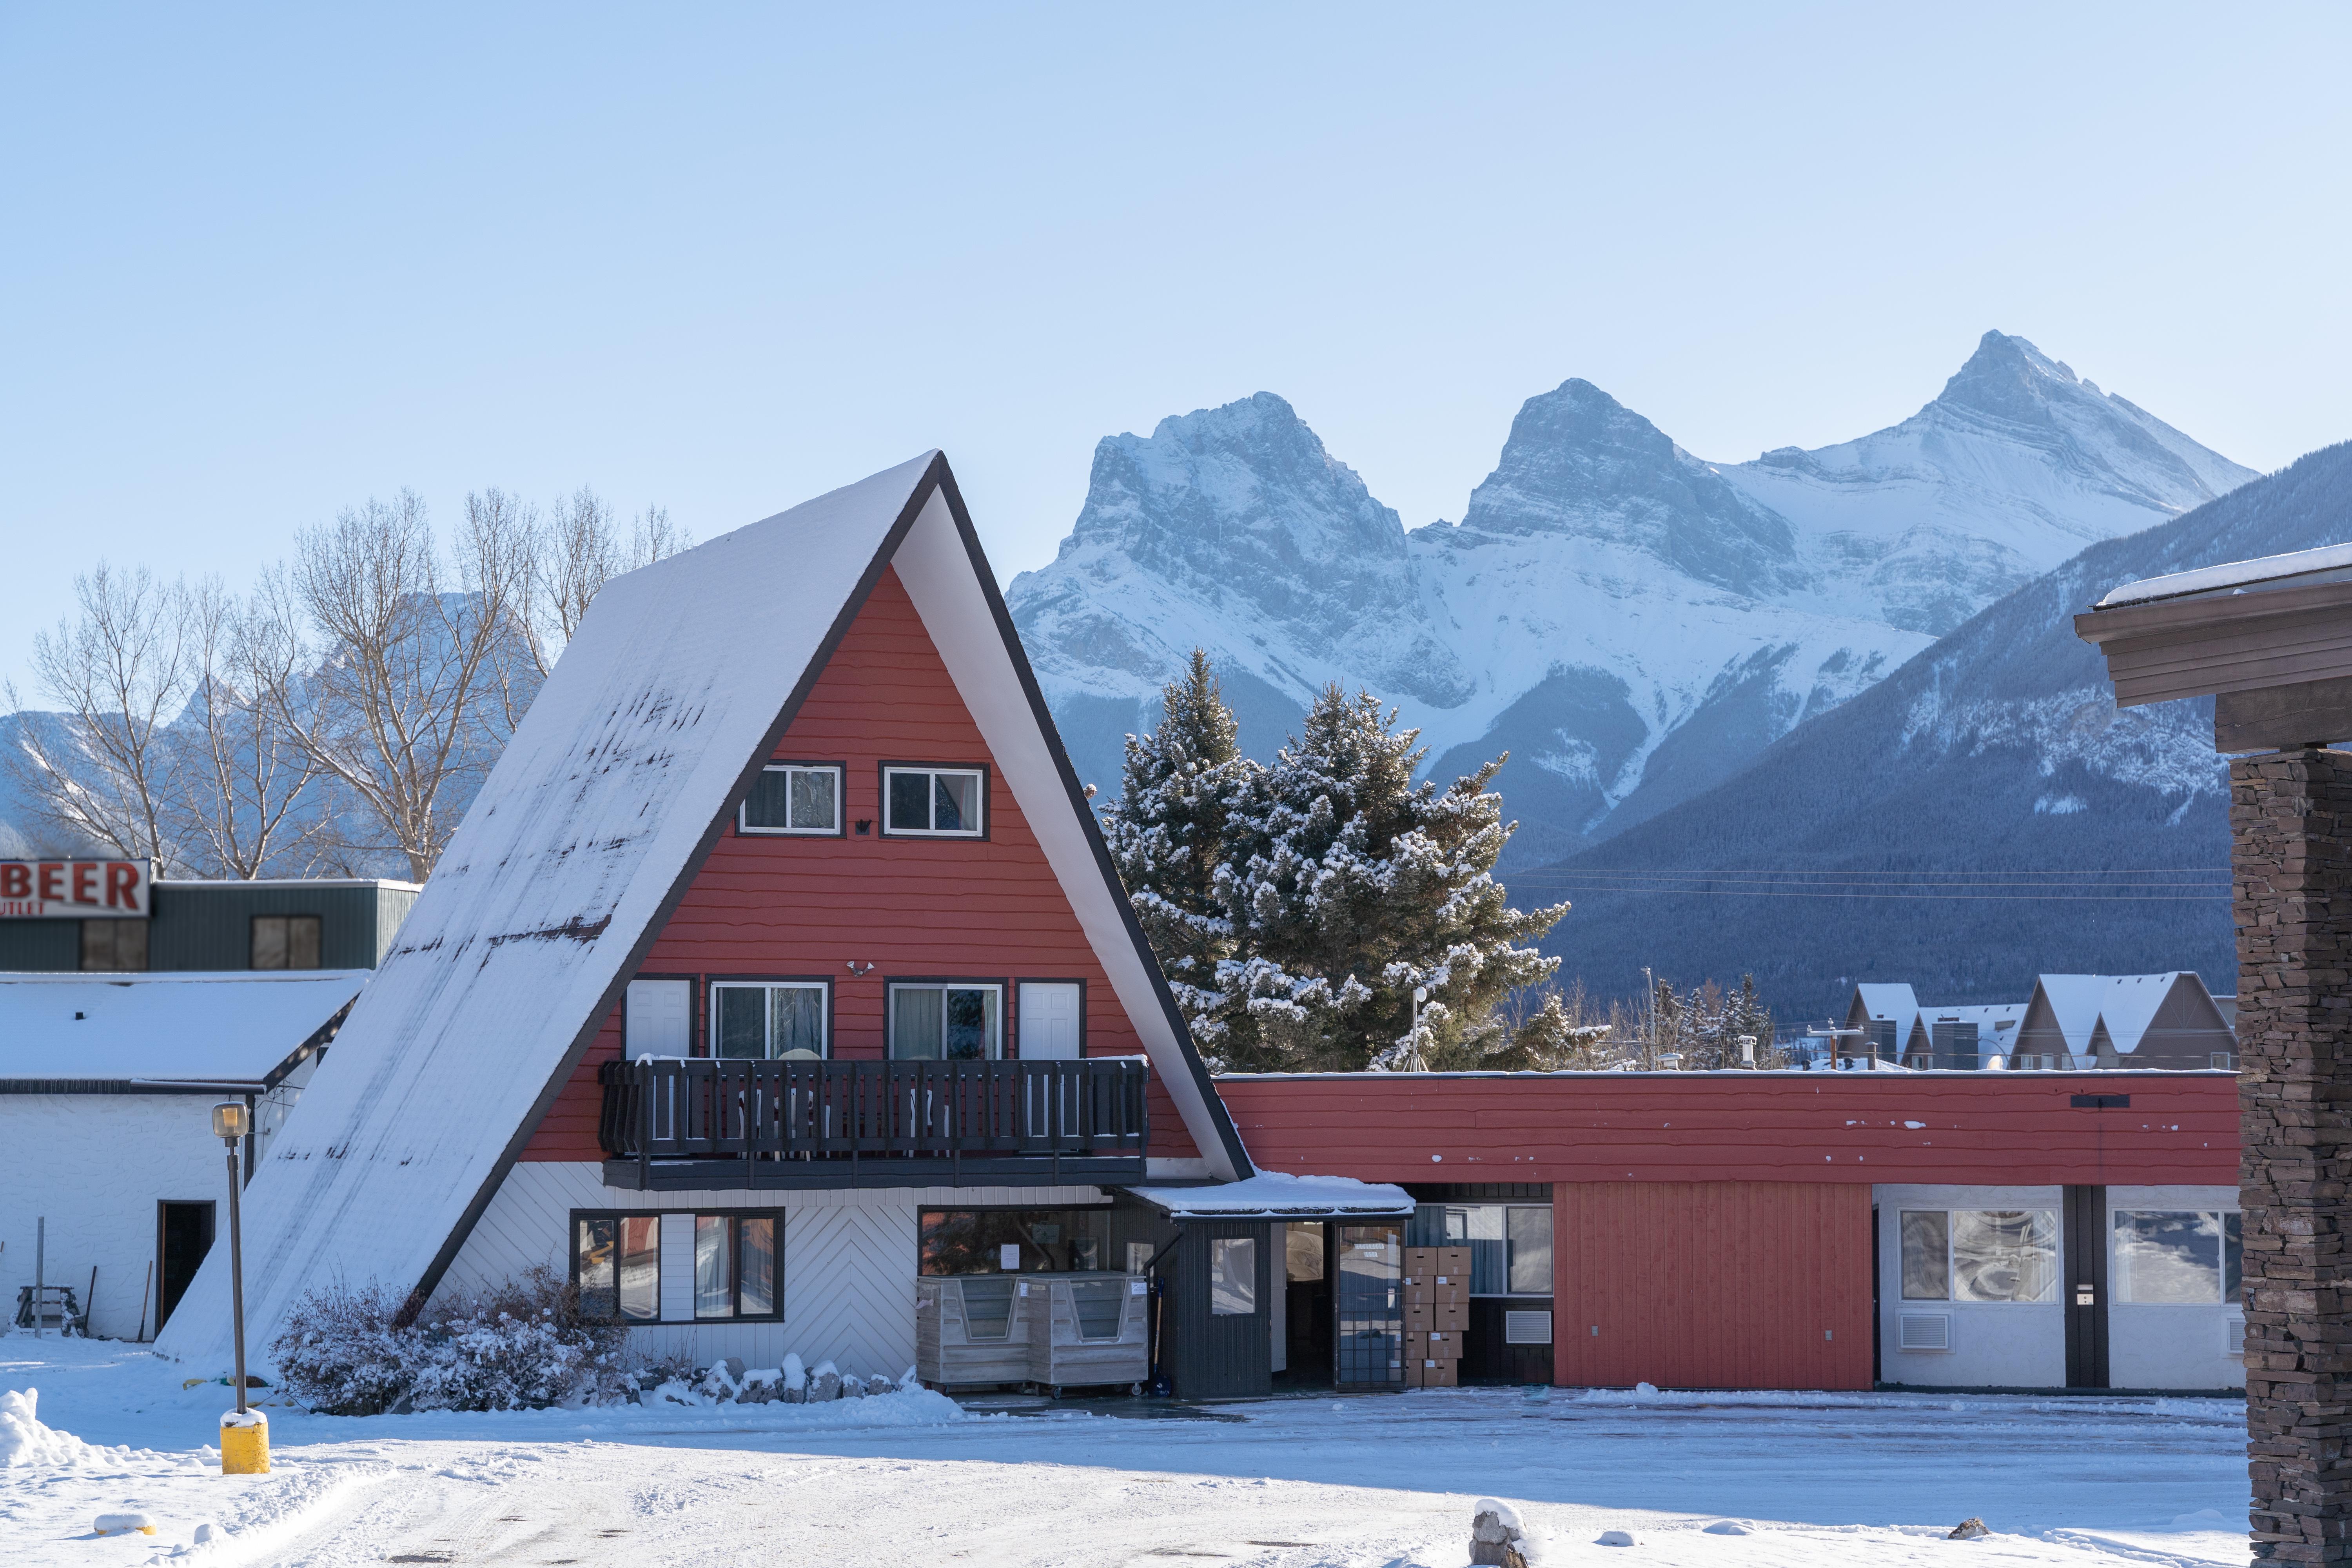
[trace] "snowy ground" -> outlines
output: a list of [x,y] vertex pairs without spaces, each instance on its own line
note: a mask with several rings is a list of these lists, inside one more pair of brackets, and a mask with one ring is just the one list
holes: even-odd
[[[1860,1568],[1864,1564],[2241,1564],[2247,1559],[2242,1408],[2232,1401],[1853,1395],[1659,1395],[1460,1391],[1276,1400],[1139,1418],[1108,1414],[1130,1403],[1073,1409],[1019,1400],[961,1408],[922,1392],[824,1405],[332,1418],[273,1408],[273,1474],[224,1479],[206,1450],[226,1389],[180,1387],[181,1368],[127,1347],[0,1337],[0,1389],[38,1388],[38,1420],[104,1451],[47,1438],[47,1458],[0,1469],[0,1561],[13,1565],[474,1563],[628,1564],[1076,1564],[1170,1568],[1181,1561],[1266,1568],[1456,1568],[1465,1563],[1471,1502],[1482,1494],[1510,1499],[1549,1541],[1546,1562],[1704,1568]],[[125,1508],[154,1518],[156,1536],[94,1537],[93,1516]],[[1970,1514],[1996,1533],[1975,1542],[1942,1539]],[[1593,1544],[1611,1529],[1633,1532],[1633,1549]],[[1745,1536],[1704,1531],[1725,1519],[1748,1524]]]

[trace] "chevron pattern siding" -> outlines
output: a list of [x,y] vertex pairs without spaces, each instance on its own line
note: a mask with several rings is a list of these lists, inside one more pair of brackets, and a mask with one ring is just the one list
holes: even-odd
[[[667,1323],[631,1330],[630,1349],[650,1359],[677,1359],[702,1366],[732,1354],[751,1367],[775,1367],[789,1352],[812,1366],[831,1359],[845,1373],[899,1375],[915,1363],[915,1299],[919,1212],[923,1206],[1008,1205],[1045,1207],[1100,1203],[1106,1194],[1094,1186],[862,1189],[768,1193],[726,1192],[642,1193],[606,1188],[597,1163],[525,1162],[514,1166],[435,1294],[435,1303],[491,1287],[539,1264],[566,1273],[569,1217],[573,1209],[687,1212],[750,1208],[783,1210],[784,1321],[782,1324]],[[691,1227],[664,1225],[664,1310],[690,1312]],[[672,1255],[671,1232],[683,1243]]]

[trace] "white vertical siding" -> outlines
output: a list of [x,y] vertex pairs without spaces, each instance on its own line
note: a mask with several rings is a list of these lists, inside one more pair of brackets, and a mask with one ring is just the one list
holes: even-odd
[[2230,1186],[2111,1186],[2106,1194],[2110,1228],[2109,1383],[2117,1389],[2214,1390],[2243,1387],[2242,1304],[2221,1302],[2210,1305],[2129,1303],[2121,1300],[2118,1271],[2114,1262],[2113,1215],[2118,1211],[2239,1211],[2239,1189]]
[[[2064,1280],[2050,1302],[1906,1301],[1902,1298],[1900,1210],[2040,1210],[2053,1213],[2060,1226],[2059,1268],[2063,1269],[2063,1189],[2057,1186],[1890,1185],[1874,1187],[1874,1201],[1878,1210],[1881,1377],[1886,1382],[1936,1387],[2064,1387],[2066,1379]],[[1948,1318],[1948,1351],[1904,1351],[1900,1320],[1906,1316]]]
[[815,1191],[635,1192],[604,1187],[597,1163],[522,1163],[514,1166],[436,1291],[436,1301],[493,1286],[539,1264],[566,1274],[569,1217],[572,1209],[687,1211],[750,1208],[782,1210],[785,1315],[782,1323],[728,1324],[693,1321],[691,1218],[663,1225],[663,1316],[685,1320],[631,1330],[630,1348],[649,1359],[676,1357],[702,1366],[731,1354],[751,1367],[775,1367],[789,1352],[813,1366],[829,1359],[846,1373],[899,1375],[914,1363],[919,1209],[925,1207],[1013,1205],[1044,1207],[1101,1202],[1101,1190],[1089,1186],[1017,1188],[868,1188]]

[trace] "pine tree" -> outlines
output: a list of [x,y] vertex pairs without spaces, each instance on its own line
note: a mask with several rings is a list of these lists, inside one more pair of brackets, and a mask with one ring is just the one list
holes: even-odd
[[1217,890],[1217,874],[1224,860],[1229,797],[1247,794],[1256,766],[1239,754],[1236,726],[1204,651],[1194,648],[1185,676],[1163,689],[1161,722],[1150,735],[1127,737],[1120,796],[1099,810],[1111,857],[1178,1003],[1203,1049],[1215,1056],[1226,1029],[1218,1014],[1223,999],[1217,988],[1217,967],[1234,950],[1233,931]]

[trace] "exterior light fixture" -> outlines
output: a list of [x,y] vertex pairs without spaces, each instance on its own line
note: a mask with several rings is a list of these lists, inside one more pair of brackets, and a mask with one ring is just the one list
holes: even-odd
[[230,1263],[234,1343],[236,1410],[222,1416],[219,1435],[223,1474],[260,1474],[269,1472],[267,1417],[247,1406],[245,1332],[242,1293],[239,1142],[252,1136],[252,1108],[244,1101],[223,1101],[212,1107],[212,1130],[225,1143],[229,1194]]

